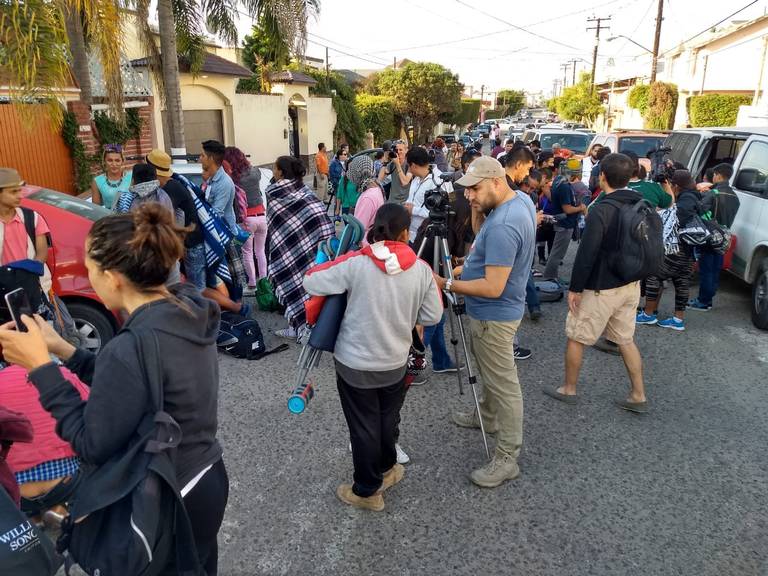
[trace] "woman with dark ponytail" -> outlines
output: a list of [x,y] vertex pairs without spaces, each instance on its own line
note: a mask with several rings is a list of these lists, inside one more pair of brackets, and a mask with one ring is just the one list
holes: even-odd
[[404,477],[404,467],[397,463],[396,445],[401,408],[405,393],[408,358],[414,324],[433,325],[438,323],[443,313],[442,301],[429,266],[417,257],[408,244],[410,217],[405,207],[392,203],[379,208],[368,236],[369,244],[360,251],[311,269],[304,279],[304,286],[311,295],[347,294],[347,305],[334,350],[338,389],[344,414],[349,427],[354,467],[353,484],[340,484],[335,493],[341,501],[355,507],[378,511],[384,508],[383,492]]
[[[217,435],[218,364],[216,342],[220,313],[217,304],[203,297],[192,285],[179,284],[169,289],[165,284],[169,272],[184,252],[184,230],[174,223],[172,214],[158,203],[147,203],[128,213],[105,217],[94,224],[86,243],[86,264],[93,289],[108,308],[125,312],[129,316],[118,334],[104,346],[98,356],[65,342],[39,317],[23,317],[28,333],[0,327],[0,341],[6,359],[29,370],[29,381],[37,387],[42,405],[57,420],[57,433],[70,444],[78,457],[87,464],[100,465],[125,452],[135,438],[144,414],[155,409],[146,372],[159,369],[163,375],[164,408],[180,426],[182,435],[175,458],[177,480],[191,523],[200,560],[208,576],[217,574],[217,538],[228,496],[228,479]],[[90,386],[90,395],[86,403],[50,357],[51,353],[65,362],[65,366]],[[136,335],[156,335],[160,357],[146,358]]]
[[295,339],[299,336],[306,322],[304,303],[309,297],[302,286],[302,278],[314,261],[319,243],[335,234],[335,229],[321,201],[302,181],[307,171],[300,159],[288,156],[281,156],[276,160],[273,172],[275,181],[267,190],[267,225],[269,237],[268,276],[279,302],[286,308],[285,315],[288,321],[288,327],[275,333],[281,337]]

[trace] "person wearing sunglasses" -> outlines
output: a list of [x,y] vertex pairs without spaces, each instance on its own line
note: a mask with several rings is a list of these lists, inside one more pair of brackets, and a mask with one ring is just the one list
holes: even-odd
[[118,144],[109,144],[104,146],[102,156],[102,164],[104,172],[96,176],[91,182],[92,202],[103,206],[112,210],[116,201],[120,194],[128,191],[131,184],[132,172],[124,169],[125,160],[122,146]]

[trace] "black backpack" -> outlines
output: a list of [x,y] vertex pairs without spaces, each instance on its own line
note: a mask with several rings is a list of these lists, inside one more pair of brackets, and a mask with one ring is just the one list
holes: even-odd
[[608,264],[612,272],[619,278],[628,283],[644,279],[657,273],[662,265],[664,257],[663,232],[663,227],[661,219],[652,205],[647,200],[642,199],[632,204],[622,202],[607,197],[602,201],[610,204],[618,209],[618,221],[617,246]]
[[288,344],[283,344],[272,350],[267,351],[263,335],[259,325],[255,320],[230,312],[222,312],[217,343],[218,348],[237,358],[252,360],[261,358],[270,354],[288,349]]
[[134,332],[142,352],[143,368],[148,380],[153,406],[145,415],[127,449],[100,465],[81,468],[82,478],[70,503],[69,516],[64,520],[57,548],[64,555],[68,574],[72,564],[77,563],[88,575],[121,576],[157,576],[170,564],[176,566],[177,574],[185,576],[200,576],[204,573],[200,565],[191,526],[178,488],[174,463],[175,451],[181,439],[181,431],[177,422],[163,410],[163,381],[158,340],[154,331]]

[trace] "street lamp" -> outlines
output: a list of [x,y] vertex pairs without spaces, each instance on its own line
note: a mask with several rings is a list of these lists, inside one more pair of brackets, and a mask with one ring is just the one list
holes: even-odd
[[607,41],[610,42],[620,38],[623,38],[634,44],[642,49],[647,52],[653,55],[653,51],[649,49],[646,48],[632,39],[627,36],[623,35],[617,35],[608,38]]
[[627,36],[623,35],[618,35],[608,38],[607,41],[610,42],[619,38],[623,38],[650,54],[652,58],[652,67],[650,80],[652,84],[656,79],[658,52],[658,40],[659,28],[657,25],[657,34],[656,41],[654,45],[654,50],[650,50]]

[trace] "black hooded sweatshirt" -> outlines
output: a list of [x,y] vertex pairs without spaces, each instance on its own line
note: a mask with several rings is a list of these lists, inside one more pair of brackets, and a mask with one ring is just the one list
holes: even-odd
[[56,433],[71,444],[76,454],[86,463],[100,465],[129,446],[145,413],[154,411],[148,386],[139,356],[140,352],[136,336],[125,329],[155,331],[158,339],[164,386],[164,408],[180,425],[182,437],[175,460],[178,484],[181,488],[201,471],[221,458],[222,450],[216,438],[218,389],[219,380],[216,341],[220,316],[219,308],[213,301],[203,298],[191,285],[179,284],[171,290],[188,310],[169,300],[156,301],[142,306],[133,312],[121,330],[98,355],[79,349],[65,365],[91,387],[89,399],[83,402],[79,394],[64,377],[56,364],[50,363],[31,372],[29,378],[39,391],[41,404],[57,420]]
[[[586,290],[601,291],[620,287],[628,283],[613,273],[609,265],[614,253],[618,251],[618,222],[619,208],[603,199],[590,210],[574,263],[569,288],[571,292],[580,293]],[[612,200],[632,205],[642,199],[642,195],[637,191],[629,189],[619,189],[607,196]]]

